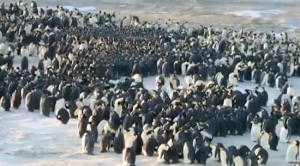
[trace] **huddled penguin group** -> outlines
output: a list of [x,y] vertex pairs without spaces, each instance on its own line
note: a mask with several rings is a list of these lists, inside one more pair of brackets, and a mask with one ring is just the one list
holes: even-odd
[[[290,143],[286,155],[286,162],[298,164],[299,141],[291,139],[291,135],[300,135],[300,98],[288,81],[288,77],[300,77],[299,43],[283,31],[278,38],[274,32],[266,33],[247,32],[243,30],[238,31],[227,28],[219,29],[211,26],[207,27],[189,28],[169,20],[164,24],[161,19],[154,23],[143,22],[136,16],[122,17],[118,14],[101,11],[97,13],[85,13],[76,9],[71,11],[60,6],[53,8],[38,8],[36,2],[32,1],[30,6],[21,1],[14,4],[2,4],[0,8],[0,98],[1,108],[5,111],[14,111],[24,104],[26,110],[33,112],[39,111],[42,116],[50,117],[54,114],[56,119],[66,126],[70,120],[77,118],[77,132],[73,134],[81,139],[82,153],[93,155],[96,150],[102,153],[114,152],[122,155],[123,165],[135,165],[137,155],[156,156],[158,162],[168,164],[182,163],[187,164],[197,163],[205,165],[208,158],[213,158],[223,166],[254,166],[267,163],[269,159],[269,150],[278,151],[278,143]],[[244,145],[227,147],[221,143],[214,144],[214,137],[225,137],[229,135],[243,135],[250,131],[249,141],[256,143],[251,149]],[[281,93],[273,102],[272,109],[267,108],[270,101],[265,86],[277,88]],[[259,85],[255,89],[236,90],[240,82],[250,81]],[[149,76],[156,76],[154,83],[155,89],[145,89],[143,79]],[[31,58],[38,58],[38,63],[32,65]],[[20,58],[20,65],[14,64],[16,58]],[[185,77],[180,82],[179,77]]]

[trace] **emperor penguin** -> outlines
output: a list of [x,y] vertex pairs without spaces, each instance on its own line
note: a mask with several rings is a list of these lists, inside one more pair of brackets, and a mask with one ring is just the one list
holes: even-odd
[[82,149],[83,153],[87,153],[88,154],[93,155],[94,147],[94,140],[93,140],[91,132],[87,130],[83,136],[82,139]]
[[264,148],[269,148],[269,134],[266,132],[262,132],[262,134],[259,141],[260,145]]
[[252,121],[251,124],[252,124],[251,126],[251,130],[250,134],[251,138],[251,141],[256,142],[260,139],[262,130],[262,124],[259,122]]
[[293,163],[299,161],[298,159],[299,155],[299,141],[297,140],[295,141],[294,141],[288,146],[286,154],[286,161],[290,163]]
[[192,143],[190,142],[185,142],[183,148],[183,163],[186,164],[190,164],[194,163],[195,157],[195,150]]
[[228,80],[229,86],[238,86],[238,74],[234,72],[233,72],[229,74]]
[[280,130],[279,138],[280,142],[285,143],[289,143],[291,135],[291,126],[290,128],[288,122],[290,117],[289,116],[287,120],[285,120],[285,123],[284,121],[283,125]]

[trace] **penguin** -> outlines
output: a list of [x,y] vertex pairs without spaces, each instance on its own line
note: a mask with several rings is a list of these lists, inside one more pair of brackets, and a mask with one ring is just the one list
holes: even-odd
[[238,86],[238,75],[237,74],[233,72],[234,73],[230,73],[228,77],[228,84],[231,86]]
[[10,99],[10,95],[9,94],[5,94],[7,95],[2,96],[1,101],[0,99],[1,107],[6,111],[10,111],[11,103]]
[[229,164],[230,166],[233,162],[234,156],[235,158],[238,154],[238,151],[236,147],[234,146],[229,146],[227,149],[227,161]]
[[61,108],[57,110],[56,113],[56,119],[58,120],[63,124],[67,124],[69,120],[70,119],[69,114],[67,110],[63,108]]
[[212,155],[212,150],[210,146],[203,146],[201,147],[196,147],[195,150],[195,160],[200,164],[206,165],[207,159],[211,157]]
[[275,131],[277,136],[280,136],[281,128],[283,127],[284,123],[282,119],[279,119],[275,127]]
[[227,97],[227,98],[224,99],[223,104],[224,107],[228,107],[232,108],[233,106],[233,104],[232,99]]
[[275,132],[270,132],[269,135],[269,145],[271,150],[278,151],[277,148],[279,140],[279,138],[276,134]]
[[235,156],[233,159],[233,165],[236,166],[247,166],[246,163],[245,159],[243,157],[239,156]]
[[259,146],[255,146],[252,150],[254,153],[256,157],[259,164],[266,165],[268,160],[269,155],[267,151],[267,149],[266,151],[263,147]]
[[123,159],[123,165],[134,166],[135,166],[136,159],[136,155],[135,152],[134,147],[130,147],[128,148],[124,148],[123,153],[122,151]]
[[268,133],[263,131],[259,140],[259,144],[264,148],[269,148],[269,134]]
[[284,122],[284,125],[281,127],[279,137],[279,141],[283,143],[289,143],[291,135],[290,137],[290,135],[291,131],[288,130],[290,130],[288,126],[287,127],[287,122]]
[[134,81],[134,82],[138,83],[142,83],[143,81],[143,80],[140,74],[134,74],[132,77],[132,78]]
[[125,142],[125,147],[122,152],[123,164],[124,165],[135,166],[136,158],[135,143],[137,136],[132,134],[130,131],[131,134],[126,137]]
[[187,72],[188,66],[190,66],[190,63],[188,62],[183,62],[181,65],[181,72],[183,76],[186,76]]
[[94,142],[91,134],[90,131],[85,131],[85,132],[82,137],[82,152],[88,154],[93,155],[94,147]]
[[158,148],[158,144],[156,140],[153,135],[143,144],[142,151],[142,152],[144,156],[148,156],[152,157],[154,154],[154,153]]
[[119,114],[116,113],[116,111],[112,111],[114,112],[111,112],[110,116],[109,121],[110,128],[114,130],[115,131],[119,128],[120,124],[120,118]]
[[251,154],[251,150],[246,146],[244,145],[240,145],[240,147],[239,145],[237,149],[238,151],[238,155],[242,157],[242,158],[246,158],[247,156]]
[[122,132],[122,128],[120,127],[117,131],[113,140],[113,148],[115,153],[120,154],[121,154],[125,146],[124,141],[124,136]]
[[224,166],[228,166],[228,162],[227,157],[228,159],[227,151],[228,150],[224,148],[220,148],[220,157],[221,165]]
[[165,85],[165,81],[164,77],[160,76],[157,76],[155,79],[155,85],[158,90],[158,87],[161,87]]
[[111,146],[112,136],[110,132],[106,133],[100,140],[100,152],[103,153],[109,151],[110,147]]
[[16,89],[12,94],[11,101],[11,105],[14,109],[18,109],[20,107],[22,100],[21,91],[20,89]]
[[251,141],[256,142],[260,139],[262,130],[262,124],[260,122],[256,121],[252,121],[251,124],[251,129],[250,133]]
[[293,163],[299,161],[298,159],[299,155],[299,141],[297,140],[295,141],[294,141],[291,143],[290,144],[287,149],[286,156],[286,161],[290,163]]
[[214,158],[217,162],[221,162],[220,155],[220,149],[225,147],[224,146],[222,143],[218,143],[215,145],[211,145],[212,149],[212,153]]
[[124,99],[123,98],[119,98],[115,100],[114,103],[114,111],[119,115],[117,116],[122,117],[123,111],[123,107]]
[[180,86],[180,81],[176,76],[175,74],[172,74],[169,79],[169,81],[170,89],[175,90]]
[[187,141],[187,142],[184,143],[183,148],[183,163],[186,164],[193,164],[195,159],[195,150],[192,144],[192,143]]
[[88,125],[87,126],[87,130],[91,132],[92,136],[94,142],[96,143],[98,138],[97,121],[96,116],[94,115],[92,115],[89,119]]
[[82,137],[86,131],[87,129],[88,119],[84,114],[82,115],[79,117],[78,116],[77,129],[77,134],[81,139]]
[[23,56],[21,60],[21,70],[23,71],[27,70],[28,71],[29,62],[27,57],[25,56]]
[[50,100],[48,96],[47,95],[43,95],[41,98],[40,103],[40,111],[41,115],[43,115],[49,117],[50,115],[51,110],[49,109],[51,109]]
[[158,152],[157,161],[161,163],[164,162],[164,155],[170,148],[171,147],[167,144],[162,144],[158,147],[157,154]]

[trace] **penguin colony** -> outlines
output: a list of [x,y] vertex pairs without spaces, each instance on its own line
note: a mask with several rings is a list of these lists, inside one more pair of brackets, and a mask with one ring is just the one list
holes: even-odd
[[[63,124],[67,124],[70,118],[78,118],[77,135],[81,140],[83,153],[93,155],[95,150],[105,153],[111,151],[122,155],[124,165],[135,165],[136,155],[157,156],[157,162],[168,164],[180,163],[188,164],[197,163],[205,165],[208,158],[213,158],[222,165],[253,166],[260,164],[267,164],[270,150],[277,151],[278,143],[290,143],[286,155],[286,162],[298,164],[299,141],[291,139],[291,135],[300,135],[300,116],[299,111],[300,97],[294,94],[293,86],[288,83],[288,77],[300,76],[299,57],[299,44],[296,39],[290,37],[283,31],[278,38],[274,32],[266,33],[247,32],[243,30],[237,31],[227,28],[219,29],[212,27],[187,28],[182,24],[160,19],[155,22],[141,22],[137,16],[120,18],[119,14],[100,11],[96,13],[83,13],[78,10],[70,11],[60,6],[54,8],[38,8],[36,2],[32,1],[30,5],[21,1],[14,4],[2,4],[0,10],[0,67],[0,90],[1,106],[4,111],[11,111],[11,107],[18,109],[23,102],[29,112],[40,111],[41,115],[49,117],[53,111],[57,119]],[[213,137],[225,137],[229,135],[242,135],[246,132],[250,132],[250,140],[257,144],[251,149],[244,145],[226,147],[222,143],[212,144]],[[274,101],[271,111],[266,107],[269,101],[265,86],[276,88],[282,92]],[[244,81],[251,81],[258,84],[257,88],[243,92],[232,88]],[[155,80],[156,89],[152,90],[143,88],[143,77],[158,75]],[[37,56],[40,60],[38,64],[29,65],[29,58]],[[21,57],[21,66],[14,66],[15,57]],[[184,83],[179,81],[178,75],[184,76]],[[166,93],[165,87],[172,89],[171,93]],[[61,107],[57,108],[58,103],[63,103]],[[166,84],[167,77],[170,84]]]

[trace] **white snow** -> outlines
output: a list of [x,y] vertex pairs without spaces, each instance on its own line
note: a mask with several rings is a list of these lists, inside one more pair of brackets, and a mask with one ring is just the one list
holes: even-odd
[[[62,165],[66,166],[70,165],[74,166],[78,165],[86,165],[90,166],[95,165],[105,165],[116,166],[122,164],[122,156],[111,151],[107,153],[100,153],[99,144],[95,144],[95,151],[93,156],[81,153],[81,140],[76,136],[77,124],[77,119],[71,119],[65,126],[56,120],[54,114],[51,114],[50,118],[42,116],[38,111],[32,113],[25,110],[23,104],[20,109],[7,112],[0,110],[0,166],[19,165],[23,165],[38,166],[43,165],[47,166],[54,165]],[[269,154],[269,160],[267,165],[276,165],[285,166],[290,165],[285,160],[286,151],[289,144],[283,143],[279,143],[278,148],[279,152],[268,150]],[[248,131],[244,136],[228,136],[225,138],[214,138],[213,143],[222,142],[225,146],[238,145],[244,144],[251,148],[254,144],[250,139],[250,135]],[[137,159],[136,165],[153,166],[164,165],[156,161],[157,156],[151,157],[146,157],[139,155]],[[290,78],[289,81],[294,87],[296,95],[300,95],[300,78]],[[274,88],[265,87],[269,94],[269,105],[272,104],[273,100],[280,92]],[[143,79],[145,88],[154,89],[155,77],[149,77]],[[239,83],[238,89],[253,89],[256,85],[249,82]],[[207,163],[208,166],[216,166],[221,164],[209,159]],[[293,136],[290,141],[300,140],[300,137]],[[166,88],[169,92],[168,82],[168,78],[166,78]],[[30,58],[30,62],[38,61],[34,58]],[[16,58],[16,62],[18,62],[20,58]],[[184,78],[180,78],[182,84]]]

